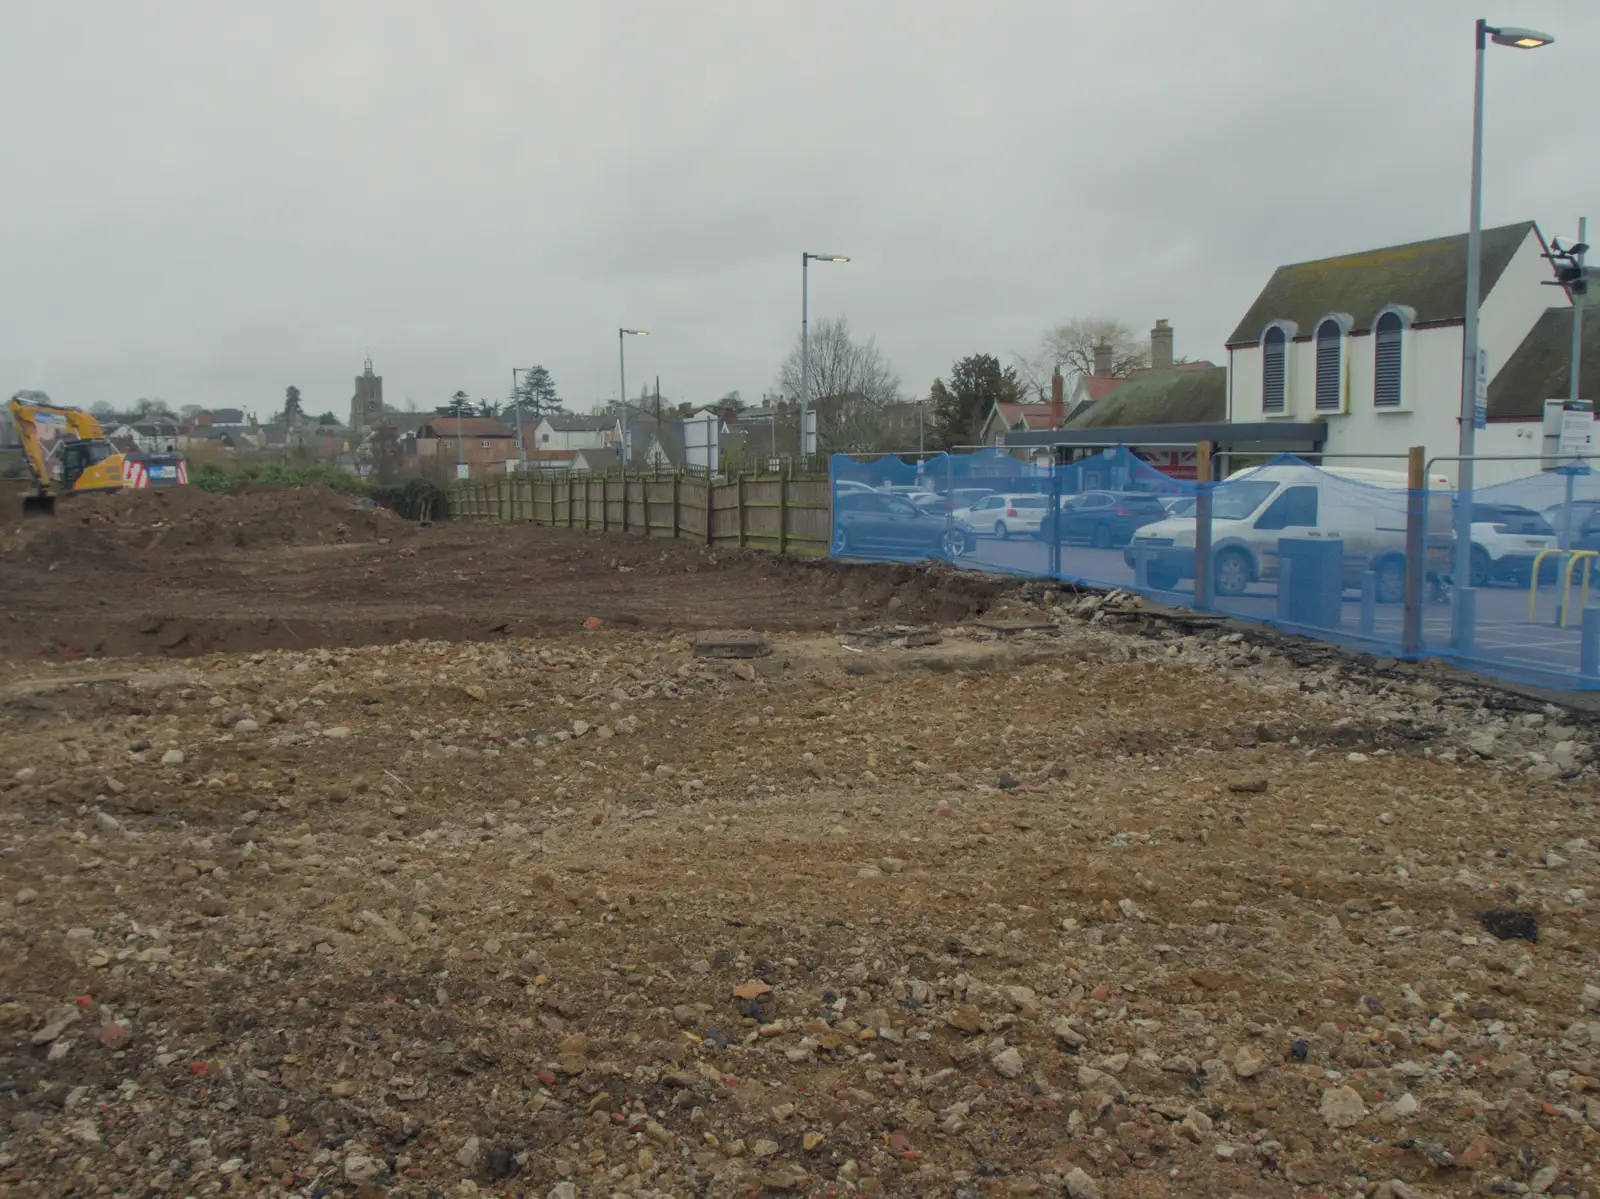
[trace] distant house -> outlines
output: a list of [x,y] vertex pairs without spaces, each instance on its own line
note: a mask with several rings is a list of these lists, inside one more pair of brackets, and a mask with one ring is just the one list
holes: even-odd
[[559,413],[547,416],[540,420],[535,428],[534,447],[540,450],[599,449],[616,444],[619,438],[617,417],[608,415],[579,415]]
[[170,421],[154,419],[118,424],[102,423],[108,437],[115,442],[129,442],[139,451],[154,453],[163,452],[176,447],[181,436],[178,424]]
[[502,470],[506,461],[518,457],[514,433],[499,420],[491,417],[464,417],[432,416],[417,429],[418,463],[428,464],[465,462],[472,476]]
[[613,470],[621,466],[621,454],[619,449],[612,447],[606,447],[595,449],[585,449],[577,451],[571,465],[571,470],[578,472],[600,473]]

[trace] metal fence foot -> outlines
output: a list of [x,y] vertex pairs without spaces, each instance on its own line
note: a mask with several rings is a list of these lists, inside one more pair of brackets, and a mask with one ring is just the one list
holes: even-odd
[[1360,587],[1360,618],[1359,627],[1361,635],[1369,638],[1375,635],[1377,608],[1377,587],[1378,577],[1376,571],[1366,571],[1361,574]]

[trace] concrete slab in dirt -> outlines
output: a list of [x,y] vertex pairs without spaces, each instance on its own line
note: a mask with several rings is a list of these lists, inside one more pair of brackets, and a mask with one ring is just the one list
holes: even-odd
[[771,654],[771,648],[763,636],[755,631],[705,631],[697,634],[693,653],[698,657],[732,659],[758,658]]

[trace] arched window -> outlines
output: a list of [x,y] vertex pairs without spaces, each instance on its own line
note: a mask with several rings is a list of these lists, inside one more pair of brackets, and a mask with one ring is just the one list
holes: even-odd
[[1338,321],[1329,318],[1318,324],[1316,336],[1315,410],[1336,412],[1342,410],[1341,387],[1342,378],[1341,363],[1343,336],[1344,331]]
[[1374,384],[1374,406],[1380,408],[1395,408],[1401,405],[1401,375],[1403,344],[1404,320],[1398,312],[1392,310],[1381,313],[1374,327],[1375,349]]
[[1281,413],[1286,411],[1286,364],[1287,338],[1285,330],[1280,326],[1274,325],[1267,330],[1262,338],[1263,362],[1263,411],[1269,413]]

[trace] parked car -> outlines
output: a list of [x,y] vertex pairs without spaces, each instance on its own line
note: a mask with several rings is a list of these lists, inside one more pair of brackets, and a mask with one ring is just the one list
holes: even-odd
[[832,485],[836,494],[853,493],[871,493],[877,490],[867,484],[858,481],[841,479],[836,479]]
[[[1571,506],[1570,524],[1572,549],[1600,549],[1600,499],[1575,499]],[[1545,508],[1542,515],[1558,538],[1566,527],[1567,517],[1566,506],[1563,502]]]
[[[1509,580],[1526,583],[1530,580],[1534,559],[1541,551],[1557,548],[1556,531],[1545,517],[1527,507],[1507,504],[1473,503],[1471,515],[1472,548],[1470,582],[1473,587],[1480,587],[1493,580]],[[1541,574],[1553,578],[1558,565],[1552,557],[1541,566]],[[1574,512],[1575,539],[1579,526]]]
[[1063,498],[1058,513],[1047,512],[1036,534],[1043,541],[1087,541],[1098,549],[1125,545],[1139,528],[1166,518],[1168,513],[1160,498],[1148,493],[1132,492],[1089,491]]
[[918,496],[932,493],[929,488],[919,485],[885,485],[876,489],[885,494],[899,495],[909,499],[914,499]]
[[835,496],[832,554],[842,557],[888,553],[900,558],[915,553],[927,555],[939,553],[952,558],[959,555],[968,543],[962,530],[952,530],[948,521],[942,516],[925,513],[905,498],[873,491],[847,492]]
[[1050,497],[1038,494],[991,494],[981,499],[971,506],[953,513],[953,521],[976,535],[991,534],[1002,541],[1016,534],[1030,534],[1037,531],[1050,506]]
[[[1214,592],[1220,596],[1241,596],[1253,582],[1277,579],[1279,541],[1283,537],[1338,537],[1342,542],[1343,583],[1347,588],[1358,587],[1362,573],[1375,571],[1379,601],[1398,604],[1405,596],[1405,475],[1399,472],[1354,468],[1325,468],[1282,463],[1242,471],[1212,493],[1212,567]],[[1194,578],[1196,517],[1170,517],[1139,528],[1123,554],[1126,564],[1135,568],[1143,555],[1151,588],[1172,590],[1180,579]],[[1447,574],[1451,513],[1447,503],[1428,506],[1427,554]],[[1445,476],[1434,476],[1429,487],[1449,491],[1451,485]]]

